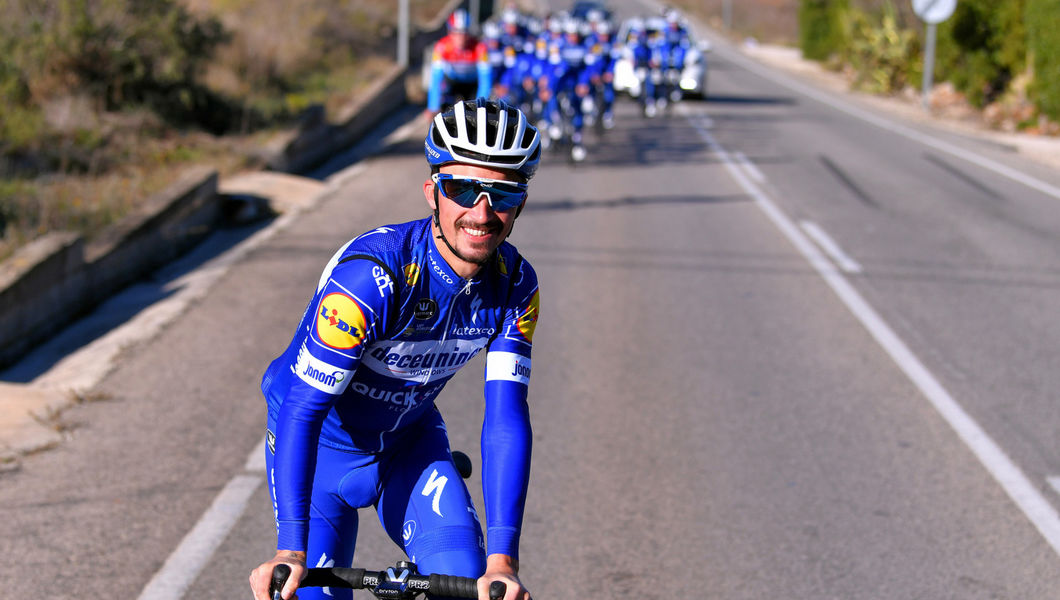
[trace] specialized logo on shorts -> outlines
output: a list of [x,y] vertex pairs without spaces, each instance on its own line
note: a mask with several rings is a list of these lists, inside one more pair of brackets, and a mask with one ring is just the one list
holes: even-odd
[[327,295],[322,299],[318,307],[316,325],[316,333],[321,342],[334,349],[345,350],[354,348],[362,343],[365,337],[366,321],[363,312],[357,303],[349,296],[343,293],[335,292]]
[[539,291],[535,291],[534,295],[518,320],[516,324],[519,331],[527,341],[531,341],[535,330],[538,317],[539,307]]
[[410,263],[403,268],[407,285],[412,286],[417,283],[421,273],[419,265],[416,263]]

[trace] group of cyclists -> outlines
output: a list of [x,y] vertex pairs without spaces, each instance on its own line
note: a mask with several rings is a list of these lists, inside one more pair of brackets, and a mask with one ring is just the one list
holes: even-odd
[[543,134],[543,147],[569,148],[570,158],[578,163],[586,158],[584,129],[596,125],[603,131],[614,127],[615,65],[620,59],[630,63],[638,79],[639,98],[646,116],[652,117],[669,102],[679,101],[682,95],[673,73],[679,73],[693,44],[685,20],[676,9],[667,9],[662,17],[629,19],[619,33],[609,13],[595,7],[579,13],[559,12],[538,18],[507,5],[496,18],[483,23],[480,36],[473,35],[467,11],[458,8],[448,19],[448,35],[436,44],[432,56],[428,94],[428,110],[433,113],[462,98],[489,97],[504,100],[530,116]]

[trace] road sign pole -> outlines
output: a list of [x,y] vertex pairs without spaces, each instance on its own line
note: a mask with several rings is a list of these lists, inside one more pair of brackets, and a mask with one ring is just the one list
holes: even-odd
[[922,105],[925,110],[930,110],[930,95],[933,84],[933,76],[935,57],[936,35],[936,23],[927,23],[925,55],[923,68],[922,101]]
[[407,67],[409,63],[409,33],[410,29],[409,4],[409,0],[399,0],[398,33],[397,64],[403,67]]

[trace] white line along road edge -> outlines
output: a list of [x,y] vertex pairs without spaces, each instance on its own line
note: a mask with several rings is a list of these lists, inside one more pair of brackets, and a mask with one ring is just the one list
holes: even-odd
[[162,567],[147,584],[140,595],[138,600],[180,600],[205,566],[212,560],[215,550],[224,540],[243,513],[251,497],[263,482],[265,475],[265,443],[264,438],[248,457],[245,468],[246,472],[235,476],[229,481],[197,523],[168,558]]
[[1000,163],[950,143],[932,137],[900,123],[871,113],[834,98],[827,94],[761,65],[757,62],[737,52],[725,55],[744,68],[778,84],[889,132],[898,134],[926,146],[945,153],[986,169],[1057,199],[1060,199],[1060,188]]
[[681,105],[682,112],[737,183],[754,198],[756,204],[811,265],[954,430],[1055,551],[1060,556],[1060,516],[1022,471],[950,395],[941,384],[879,315],[766,194],[750,180],[733,157]]

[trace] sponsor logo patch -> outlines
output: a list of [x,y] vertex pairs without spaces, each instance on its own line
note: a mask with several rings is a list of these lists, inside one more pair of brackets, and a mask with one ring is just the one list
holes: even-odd
[[319,341],[332,348],[342,350],[348,350],[356,347],[362,343],[365,337],[366,321],[363,312],[357,303],[349,296],[340,292],[334,292],[326,295],[321,301],[317,308],[316,331]]
[[318,359],[311,355],[303,342],[293,369],[300,379],[314,388],[327,393],[337,395],[342,393],[345,389],[352,371],[340,368]]
[[531,341],[535,330],[539,311],[539,291],[536,290],[528,305],[516,323],[518,329],[523,336],[527,341]]
[[410,263],[403,268],[407,285],[411,286],[415,285],[418,281],[421,273],[419,265],[416,263]]
[[514,353],[497,351],[487,353],[486,381],[511,381],[528,385],[531,373],[531,362],[530,358]]
[[437,313],[438,307],[436,302],[430,298],[423,298],[417,302],[414,315],[417,320],[428,320],[434,317]]
[[411,542],[415,535],[417,522],[414,520],[408,520],[403,524],[402,533],[403,541],[406,546]]
[[428,382],[447,377],[455,373],[482,350],[489,341],[488,337],[473,339],[463,339],[440,342],[432,340],[423,342],[405,341],[394,344],[374,346],[362,356],[362,363],[373,371],[387,376],[412,381]]

